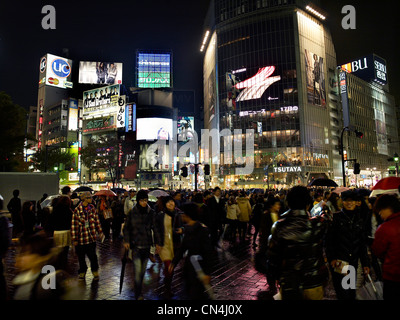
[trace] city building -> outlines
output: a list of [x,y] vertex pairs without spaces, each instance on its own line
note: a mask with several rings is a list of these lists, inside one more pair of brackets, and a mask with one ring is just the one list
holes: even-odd
[[[233,158],[231,153],[224,151],[223,139],[212,140],[218,147],[201,150],[202,162],[211,164],[212,170],[211,185],[219,185],[228,188],[280,188],[302,183],[306,184],[314,178],[321,177],[334,178],[341,185],[341,156],[339,152],[339,142],[342,125],[336,56],[331,36],[324,22],[326,14],[317,6],[319,1],[283,0],[244,0],[240,1],[212,0],[205,22],[204,38],[200,49],[204,54],[203,72],[204,90],[204,128],[221,132],[228,130],[234,135],[232,140],[243,143],[241,156]],[[248,174],[238,174],[240,168],[254,160],[254,169]],[[254,143],[254,152],[246,154],[246,139]],[[245,129],[254,129],[253,134]]]
[[356,159],[360,166],[360,174],[354,174],[354,161],[345,161],[345,168],[347,179],[347,185],[372,186],[382,178],[396,174],[395,162],[388,162],[388,158],[393,158],[394,154],[399,152],[398,126],[395,99],[389,92],[389,80],[387,76],[387,65],[384,59],[374,54],[370,54],[366,56],[340,66],[340,87],[343,109],[343,118],[344,126],[363,133],[362,140],[350,132],[343,134],[344,160]]

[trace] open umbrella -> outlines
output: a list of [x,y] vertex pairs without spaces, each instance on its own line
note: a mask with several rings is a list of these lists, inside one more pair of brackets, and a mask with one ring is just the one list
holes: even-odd
[[350,190],[350,188],[346,187],[338,187],[336,188],[331,192],[339,194],[339,196],[342,192]]
[[149,196],[153,196],[157,198],[160,197],[165,197],[169,195],[166,191],[162,190],[153,190],[148,193]]
[[335,181],[331,180],[332,179],[322,178],[319,178],[315,179],[308,184],[308,186],[321,186],[332,187],[336,187],[338,186]]
[[387,177],[378,181],[372,188],[372,193],[371,191],[370,197],[375,197],[378,195],[388,193],[394,194],[398,194],[399,196],[400,177]]
[[72,192],[84,192],[86,191],[93,192],[93,189],[87,186],[81,186],[79,187]]
[[51,195],[47,197],[44,201],[42,201],[40,205],[43,210],[45,207],[49,207],[50,206],[53,199],[56,198],[60,197],[60,195],[58,194],[56,195]]
[[124,193],[128,190],[121,188],[111,188],[110,190],[118,194],[119,193]]
[[110,190],[101,190],[97,192],[93,195],[98,196],[106,196],[110,197],[117,196],[117,194]]

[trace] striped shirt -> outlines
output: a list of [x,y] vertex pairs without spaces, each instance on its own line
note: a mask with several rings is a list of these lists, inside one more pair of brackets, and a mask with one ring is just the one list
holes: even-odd
[[96,229],[99,234],[103,232],[100,223],[98,215],[94,206],[90,204],[85,207],[80,203],[75,210],[72,217],[71,232],[71,237],[73,242],[77,241],[79,245],[84,245],[92,243],[96,241]]

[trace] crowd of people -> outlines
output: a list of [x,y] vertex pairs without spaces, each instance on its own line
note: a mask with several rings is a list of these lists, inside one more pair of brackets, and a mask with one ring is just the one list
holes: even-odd
[[[30,262],[20,264],[22,276],[16,278],[17,289],[14,299],[26,299],[47,297],[37,285],[40,274],[37,269],[50,261],[56,270],[67,270],[70,248],[74,247],[78,260],[77,274],[79,280],[84,280],[88,269],[86,257],[90,260],[90,268],[94,281],[99,281],[100,277],[96,245],[98,241],[121,241],[123,250],[132,259],[134,270],[134,290],[136,299],[143,299],[142,293],[143,281],[148,261],[156,261],[157,255],[163,266],[165,293],[167,299],[173,296],[171,284],[176,266],[183,260],[182,273],[189,299],[210,299],[209,291],[205,290],[210,285],[212,267],[224,240],[230,246],[240,246],[250,240],[255,251],[254,268],[266,275],[270,292],[283,300],[320,300],[324,298],[324,289],[331,278],[338,300],[355,300],[357,289],[361,287],[365,276],[372,273],[377,281],[383,281],[383,299],[400,299],[400,202],[397,195],[386,194],[370,199],[370,191],[365,189],[352,189],[338,193],[331,189],[319,189],[297,186],[288,190],[267,190],[263,193],[251,193],[245,190],[222,190],[218,187],[203,191],[178,190],[167,191],[154,202],[149,200],[149,190],[130,190],[112,197],[94,196],[89,190],[75,195],[68,186],[63,188],[60,196],[54,198],[49,206],[42,208],[41,204],[47,197],[46,193],[36,204],[29,201],[21,204],[18,189],[13,192],[13,197],[7,206],[10,219],[13,225],[12,236],[8,237],[5,214],[0,216],[2,241],[0,253],[3,259],[10,244],[10,238],[18,239],[21,248],[18,259]],[[344,288],[343,282],[351,266],[355,272],[357,285]],[[1,298],[6,299],[6,284],[1,263]],[[1,214],[6,212],[1,198]]]

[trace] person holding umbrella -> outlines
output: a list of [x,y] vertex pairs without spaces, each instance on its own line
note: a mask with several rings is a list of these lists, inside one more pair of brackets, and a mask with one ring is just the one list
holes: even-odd
[[[215,254],[214,247],[212,243],[210,232],[206,226],[198,221],[198,206],[194,203],[188,203],[183,205],[182,209],[183,209],[182,219],[185,224],[185,230],[182,244],[169,267],[169,272],[172,273],[175,267],[183,257],[184,253],[188,250],[183,267],[183,275],[185,282],[186,291],[189,299],[196,300],[210,299],[210,295],[204,288],[209,287],[211,279],[211,269]],[[193,260],[197,261],[201,259],[201,263],[195,264],[194,265]],[[200,264],[201,270],[198,269]]]
[[150,249],[153,244],[153,238],[152,234],[157,232],[154,223],[155,214],[153,209],[148,204],[148,193],[144,190],[139,190],[136,196],[137,203],[128,214],[123,228],[124,244],[125,250],[132,249],[133,256],[134,276],[135,274],[134,284],[135,298],[138,300],[143,300],[142,294],[142,285],[148,261],[150,257]]

